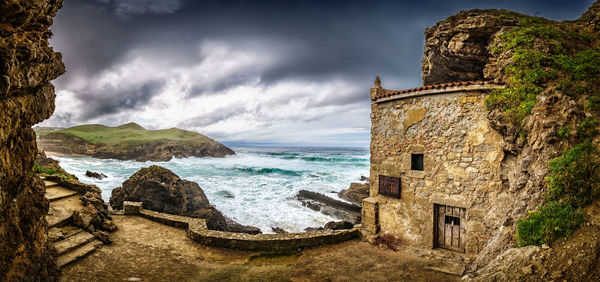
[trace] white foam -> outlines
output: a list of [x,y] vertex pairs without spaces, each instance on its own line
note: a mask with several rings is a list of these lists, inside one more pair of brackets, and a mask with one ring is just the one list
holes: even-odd
[[[288,152],[299,155],[268,155],[279,150],[266,148],[235,148],[237,155],[220,158],[197,158],[175,159],[169,162],[143,162],[95,159],[86,157],[51,156],[60,161],[61,166],[69,172],[76,175],[82,182],[96,185],[102,189],[102,195],[105,200],[109,199],[113,188],[121,186],[124,181],[141,168],[155,164],[168,168],[181,177],[199,183],[212,204],[229,217],[243,224],[259,227],[265,233],[271,232],[271,227],[279,227],[291,232],[298,232],[307,227],[317,227],[335,219],[302,206],[298,201],[292,199],[298,191],[303,189],[326,194],[331,197],[338,198],[336,194],[331,192],[346,189],[351,182],[357,182],[360,175],[369,175],[368,151],[320,150],[305,152],[301,150]],[[333,157],[337,158],[356,159],[361,160],[319,161],[306,161],[300,157]],[[85,176],[86,170],[104,173],[109,177],[99,181]],[[234,198],[226,197],[218,192],[223,190],[228,191]],[[280,149],[285,153],[291,149]],[[269,169],[282,170],[269,172]]]

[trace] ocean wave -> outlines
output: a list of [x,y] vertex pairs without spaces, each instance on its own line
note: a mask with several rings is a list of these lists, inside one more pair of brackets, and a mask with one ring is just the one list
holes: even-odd
[[285,156],[281,158],[284,159],[298,159],[311,162],[364,162],[368,161],[368,159],[360,158],[343,158],[331,157],[309,156]]
[[253,174],[278,174],[292,176],[302,176],[304,172],[277,168],[252,167],[234,167],[234,169],[243,172]]

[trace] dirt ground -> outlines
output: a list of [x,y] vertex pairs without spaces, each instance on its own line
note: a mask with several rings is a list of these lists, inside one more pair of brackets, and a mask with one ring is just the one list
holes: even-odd
[[163,225],[140,217],[122,216],[114,216],[114,221],[120,229],[112,235],[114,244],[102,247],[86,258],[62,269],[61,281],[456,281],[461,277],[425,269],[429,261],[425,258],[372,246],[358,240],[285,254],[234,251],[226,249],[210,248],[194,242],[188,238],[184,230]]

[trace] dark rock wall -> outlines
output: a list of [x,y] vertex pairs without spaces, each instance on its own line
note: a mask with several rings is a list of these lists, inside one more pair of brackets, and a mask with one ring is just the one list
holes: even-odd
[[517,25],[517,18],[522,16],[518,13],[502,10],[473,10],[460,12],[438,23],[425,31],[426,40],[422,62],[422,73],[423,85],[432,85],[451,82],[481,80],[493,78],[484,76],[484,69],[491,56],[487,48],[496,33],[504,28]]
[[37,149],[32,125],[50,117],[54,110],[54,88],[50,81],[65,72],[64,66],[61,60],[61,55],[48,46],[48,38],[52,35],[48,29],[62,4],[62,0],[4,0],[0,2],[0,281],[29,280],[55,280],[57,276],[56,266],[47,241],[47,227],[44,217],[48,209],[48,202],[44,197],[45,188],[40,180],[33,178],[32,169]]

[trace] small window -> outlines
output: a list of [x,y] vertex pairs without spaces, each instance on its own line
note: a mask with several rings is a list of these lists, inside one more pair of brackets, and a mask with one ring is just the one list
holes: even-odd
[[456,226],[460,226],[460,219],[461,218],[452,216],[446,215],[445,216],[445,224],[453,225]]
[[423,162],[424,156],[423,154],[411,154],[411,170],[415,170],[422,171],[424,170]]
[[390,197],[397,198],[399,199],[401,194],[401,183],[400,178],[386,176],[380,175],[379,178],[379,194]]

